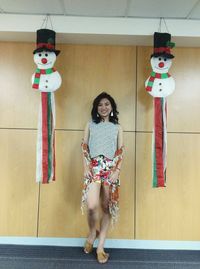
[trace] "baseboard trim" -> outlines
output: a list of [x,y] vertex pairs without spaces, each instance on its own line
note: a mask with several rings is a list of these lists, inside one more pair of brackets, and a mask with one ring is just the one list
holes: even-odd
[[[200,241],[180,241],[158,240],[134,240],[114,239],[107,239],[105,246],[107,248],[116,248],[139,249],[153,249],[174,250],[172,249],[181,250],[200,250]],[[6,244],[23,245],[58,246],[64,246],[79,247],[83,246],[84,242],[85,242],[85,238],[56,238],[34,237],[6,237],[2,236],[0,239],[0,244]]]

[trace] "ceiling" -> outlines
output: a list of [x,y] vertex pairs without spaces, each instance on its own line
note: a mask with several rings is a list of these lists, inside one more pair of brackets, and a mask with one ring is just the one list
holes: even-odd
[[52,15],[75,16],[110,17],[128,17],[151,18],[158,18],[162,17],[167,18],[190,19],[200,19],[200,0],[191,0],[187,1],[181,0],[167,0],[169,1],[161,0],[0,0],[0,13],[43,15],[49,14]]
[[[83,43],[128,44],[140,44],[145,45],[151,43],[151,39],[153,31],[161,31],[170,32],[175,38],[179,45],[200,46],[200,0],[139,0],[0,0],[0,22],[1,26],[0,33],[0,40],[27,41],[35,41],[35,31],[39,28],[53,28],[57,33],[57,42],[66,43]],[[70,19],[71,26],[70,30],[65,26],[61,25],[61,19],[68,24]],[[118,24],[122,26],[124,22],[131,24],[125,29],[119,29]],[[84,23],[88,17],[91,21],[88,25],[88,32]],[[112,29],[109,31],[106,23],[112,23]],[[27,19],[21,22],[22,17]],[[104,30],[99,28],[104,26]],[[129,26],[131,31],[127,30]],[[29,22],[32,21],[32,26]],[[82,28],[85,27],[85,32]]]

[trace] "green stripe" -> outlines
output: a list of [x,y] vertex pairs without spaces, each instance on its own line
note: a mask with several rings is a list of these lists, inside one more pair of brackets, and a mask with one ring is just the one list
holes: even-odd
[[34,82],[35,84],[39,84],[40,78],[34,78]]
[[48,126],[48,182],[49,180],[51,175],[52,169],[52,149],[51,145],[52,137],[52,115],[51,98],[51,92],[48,92],[48,124],[47,122]]
[[153,71],[152,71],[150,76],[153,77],[157,76],[155,75],[157,74]]
[[169,77],[167,73],[163,73],[162,75],[161,73],[161,78],[164,79]]
[[51,67],[50,69],[46,69],[46,74],[50,74],[53,73],[53,69]]
[[148,86],[151,86],[152,87],[154,82],[152,81],[148,81]]

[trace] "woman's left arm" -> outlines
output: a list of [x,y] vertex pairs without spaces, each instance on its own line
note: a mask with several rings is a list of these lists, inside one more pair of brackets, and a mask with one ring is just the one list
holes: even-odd
[[[123,136],[123,130],[120,124],[119,126],[118,137],[117,144],[118,150],[122,149],[124,147]],[[122,157],[118,163],[117,161],[117,164],[115,168],[116,171],[117,169],[120,173],[122,162]]]
[[122,156],[124,144],[123,143],[123,130],[121,126],[119,124],[119,128],[117,140],[117,149],[116,154],[118,154],[118,151],[120,155],[121,153],[121,156],[116,163],[116,166],[114,168],[110,178],[112,180],[110,181],[116,182],[118,180],[121,168],[122,162]]

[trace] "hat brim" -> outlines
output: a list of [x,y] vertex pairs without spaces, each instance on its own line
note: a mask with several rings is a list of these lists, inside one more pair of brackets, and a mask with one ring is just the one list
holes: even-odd
[[60,50],[51,49],[43,47],[39,48],[38,48],[33,51],[33,54],[35,54],[35,53],[44,51],[55,52],[56,56],[60,53]]
[[153,57],[159,57],[170,58],[170,59],[174,58],[174,55],[165,53],[154,53],[151,55],[151,59]]

